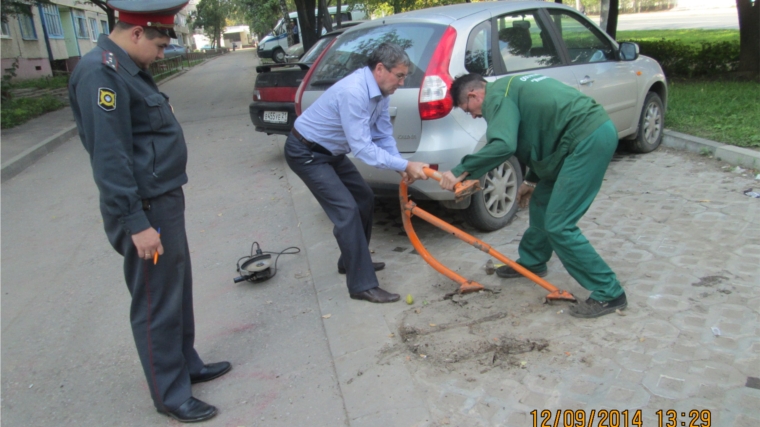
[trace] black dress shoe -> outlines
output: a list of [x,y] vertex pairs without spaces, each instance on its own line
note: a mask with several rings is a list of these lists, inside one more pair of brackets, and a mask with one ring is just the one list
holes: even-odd
[[231,370],[231,363],[224,361],[223,362],[219,362],[205,365],[198,374],[190,375],[191,384],[199,383],[209,381],[219,377],[225,374]]
[[209,419],[215,416],[217,412],[217,408],[193,397],[189,397],[178,409],[171,411],[157,410],[158,412],[184,423],[199,422]]
[[387,303],[399,301],[400,297],[398,294],[390,293],[378,287],[376,287],[362,292],[350,294],[351,299],[364,300],[375,303]]
[[[383,262],[374,262],[372,263],[373,265],[374,271],[379,271],[384,269],[386,264]],[[346,274],[346,270],[345,267],[338,266],[338,270],[339,274]]]

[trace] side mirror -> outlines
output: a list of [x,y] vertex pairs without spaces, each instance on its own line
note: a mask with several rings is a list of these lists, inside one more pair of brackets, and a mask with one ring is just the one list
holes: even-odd
[[620,58],[624,61],[632,61],[638,58],[639,54],[639,48],[638,44],[630,42],[624,42],[619,45]]

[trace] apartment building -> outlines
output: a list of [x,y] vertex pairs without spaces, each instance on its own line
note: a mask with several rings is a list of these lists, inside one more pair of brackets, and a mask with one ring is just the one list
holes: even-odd
[[[81,57],[95,47],[99,35],[111,33],[106,12],[93,4],[77,0],[54,0],[52,4],[40,4],[30,7],[31,16],[21,15],[9,17],[7,23],[2,24],[2,31],[0,51],[2,58],[2,68],[4,74],[16,64],[16,78],[23,79],[50,76],[54,71],[71,72]],[[187,25],[187,15],[184,9],[174,17],[178,39],[172,40],[172,44],[190,45],[190,32]]]

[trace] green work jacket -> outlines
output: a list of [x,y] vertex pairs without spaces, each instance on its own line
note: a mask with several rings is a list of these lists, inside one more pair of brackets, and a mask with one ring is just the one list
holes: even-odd
[[554,79],[538,74],[529,74],[505,77],[487,84],[482,109],[482,116],[487,121],[486,144],[478,152],[464,156],[459,165],[451,170],[456,177],[467,171],[472,178],[479,178],[514,155],[530,169],[525,179],[532,182],[543,180],[555,181],[565,159],[570,154],[578,143],[587,137],[609,119],[603,107],[576,89]]

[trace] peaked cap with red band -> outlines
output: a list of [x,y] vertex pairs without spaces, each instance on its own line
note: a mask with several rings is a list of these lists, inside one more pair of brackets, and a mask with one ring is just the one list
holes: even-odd
[[189,0],[108,0],[107,6],[119,12],[119,21],[124,23],[146,27],[151,27],[172,38],[177,38],[174,28],[174,16],[189,3]]

